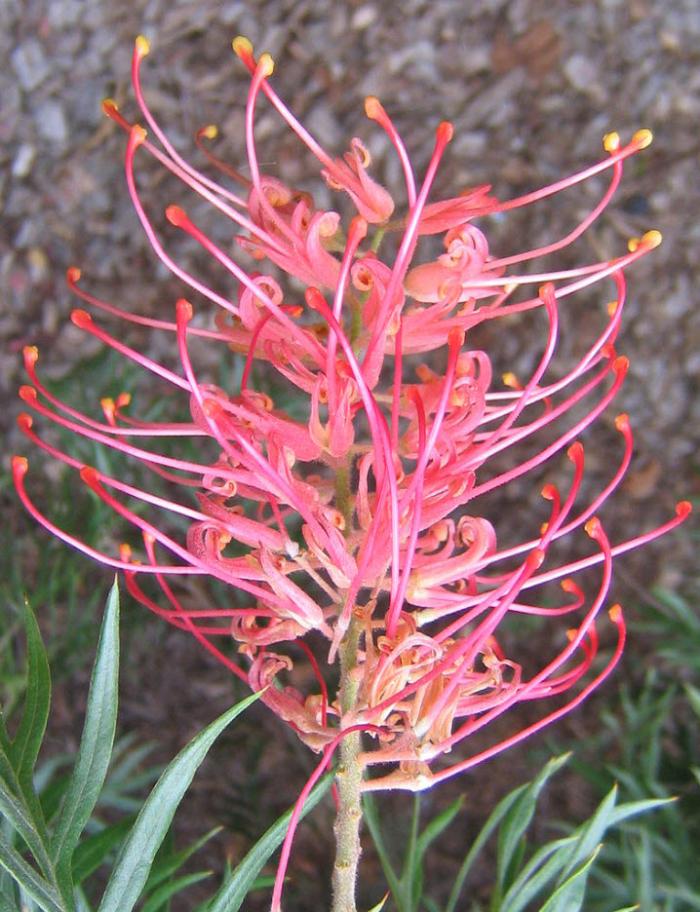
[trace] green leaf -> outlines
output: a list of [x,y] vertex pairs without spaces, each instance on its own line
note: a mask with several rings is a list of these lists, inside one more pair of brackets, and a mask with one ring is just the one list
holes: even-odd
[[119,643],[119,598],[116,580],[108,598],[91,679],[85,720],[76,762],[61,809],[57,818],[51,844],[52,852],[60,879],[69,879],[71,860],[81,834],[93,811],[103,786],[110,761],[115,733],[118,699]]
[[181,876],[181,877],[163,884],[156,890],[153,893],[143,905],[141,912],[161,912],[168,902],[171,897],[181,892],[189,886],[205,879],[211,876],[212,871],[204,871]]
[[395,871],[383,838],[376,801],[372,795],[366,794],[363,798],[363,804],[364,820],[369,830],[391,893],[397,901],[402,895],[402,887],[398,876]]
[[152,867],[145,889],[150,892],[180,869],[188,859],[212,838],[221,831],[222,827],[215,827],[199,839],[179,852],[171,853],[161,858],[157,856]]
[[378,903],[369,910],[369,912],[379,912],[383,909],[390,894],[386,893],[379,903]]
[[[273,853],[283,842],[293,811],[293,807],[279,818],[254,845],[205,907],[208,912],[238,912],[252,887],[260,871]],[[328,774],[322,778],[310,793],[304,805],[300,820],[317,805],[329,789],[333,780],[333,774]]]
[[476,838],[472,843],[455,879],[448,901],[445,912],[455,912],[456,906],[469,873],[477,857],[492,834],[517,800],[528,789],[528,783],[518,787],[503,798],[492,812]]
[[600,844],[587,860],[573,872],[564,883],[559,886],[541,908],[540,912],[578,912],[582,909],[585,896],[588,874],[602,847]]
[[535,778],[527,787],[504,818],[499,831],[497,854],[497,889],[500,896],[507,889],[514,876],[514,861],[522,837],[532,821],[540,793],[549,779],[568,761],[570,754],[564,755],[550,759]]
[[439,836],[447,829],[464,805],[465,796],[460,796],[438,815],[430,821],[418,838],[417,849],[417,855],[419,859],[422,859],[432,843]]
[[52,861],[45,845],[43,835],[33,818],[30,810],[26,805],[22,797],[16,797],[7,790],[4,785],[0,785],[0,813],[8,822],[24,842],[32,854],[45,876],[53,880],[54,873]]
[[27,684],[22,718],[12,743],[10,756],[23,789],[32,791],[32,774],[45,731],[47,722],[51,697],[51,681],[48,661],[38,625],[28,602],[24,602],[24,619],[27,647]]
[[692,709],[697,716],[700,717],[700,690],[687,682],[684,687],[688,700]]
[[122,842],[128,833],[134,821],[134,817],[129,817],[109,826],[86,838],[81,839],[74,853],[72,861],[72,875],[74,884],[79,885],[103,863],[111,851]]
[[36,872],[7,841],[4,835],[0,829],[0,867],[4,868],[24,891],[29,896],[34,900],[43,912],[68,912],[67,908],[63,903],[59,893]]
[[148,878],[155,854],[165,837],[175,812],[189,786],[194,775],[216,738],[241,712],[258,699],[259,694],[254,694],[237,704],[212,723],[189,743],[168,766],[159,779],[144,805],[118,857],[97,912],[131,912],[139,898]]

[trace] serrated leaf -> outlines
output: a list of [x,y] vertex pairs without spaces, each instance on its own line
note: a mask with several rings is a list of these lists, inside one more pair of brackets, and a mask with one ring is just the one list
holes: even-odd
[[98,912],[131,912],[139,898],[147,881],[155,855],[167,832],[175,812],[194,776],[216,738],[238,715],[259,698],[259,694],[254,694],[237,704],[212,723],[190,742],[165,769],[145,803],[118,857],[99,906]]
[[211,871],[205,871],[189,874],[163,884],[146,900],[142,907],[141,912],[160,912],[166,905],[173,896],[181,892],[189,886],[210,877],[212,873]]
[[68,912],[58,892],[25,861],[21,856],[7,841],[4,835],[0,830],[0,866],[4,868],[21,888],[34,900],[43,912]]
[[[293,809],[290,809],[276,821],[254,845],[205,907],[208,912],[238,912],[261,870],[275,850],[280,846],[285,837]],[[333,774],[327,774],[311,791],[302,810],[300,820],[317,805],[329,789],[333,780]],[[105,912],[101,908],[98,912]]]
[[578,912],[582,909],[585,896],[588,875],[591,867],[603,846],[598,845],[595,850],[555,891],[541,908],[540,912]]
[[72,861],[72,875],[74,884],[79,885],[102,864],[112,850],[124,840],[134,822],[134,818],[130,817],[122,820],[86,838],[81,839],[74,853]]
[[24,605],[24,620],[27,648],[27,683],[22,717],[11,745],[10,756],[23,790],[32,789],[32,773],[45,732],[48,716],[51,697],[51,681],[48,660],[39,628],[33,613],[26,599]]
[[77,757],[62,806],[57,817],[51,845],[52,853],[60,877],[69,879],[71,860],[81,834],[95,807],[105,780],[110,761],[116,726],[118,697],[119,645],[119,598],[116,580],[108,597],[92,673],[85,720]]
[[513,876],[513,864],[520,840],[532,821],[540,793],[548,781],[569,759],[570,753],[550,759],[527,787],[504,818],[499,831],[497,854],[497,880],[498,890],[502,892],[508,887]]

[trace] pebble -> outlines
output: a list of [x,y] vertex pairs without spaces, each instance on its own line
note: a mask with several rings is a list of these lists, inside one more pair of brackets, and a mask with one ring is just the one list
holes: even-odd
[[21,86],[27,92],[31,92],[38,88],[47,77],[51,70],[41,45],[38,40],[31,38],[21,44],[12,52],[10,59]]
[[11,168],[11,173],[14,178],[22,179],[28,176],[32,168],[36,158],[36,151],[35,147],[27,143],[23,143],[19,147],[15,155]]
[[47,98],[39,105],[36,112],[35,118],[39,134],[49,142],[59,146],[65,145],[68,138],[68,127],[63,107],[59,101],[52,98]]

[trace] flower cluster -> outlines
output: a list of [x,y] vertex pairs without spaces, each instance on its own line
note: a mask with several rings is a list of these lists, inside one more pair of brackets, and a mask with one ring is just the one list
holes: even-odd
[[[37,349],[24,350],[29,384],[20,393],[30,412],[142,464],[159,482],[143,489],[79,461],[37,434],[29,412],[18,420],[28,439],[78,472],[84,484],[141,534],[117,553],[100,553],[56,527],[31,501],[25,487],[26,458],[14,457],[15,484],[27,508],[48,530],[105,564],[124,571],[130,593],[152,611],[190,634],[253,689],[313,750],[328,752],[346,731],[365,731],[363,789],[420,789],[457,773],[517,742],[580,703],[612,671],[624,646],[624,619],[619,604],[606,610],[614,557],[678,526],[690,509],[682,502],[670,522],[629,541],[611,544],[596,513],[622,480],[630,462],[633,435],[626,415],[616,417],[621,456],[603,489],[580,504],[585,451],[578,437],[614,402],[628,367],[614,347],[625,307],[625,269],[659,244],[660,234],[651,230],[614,258],[560,271],[534,270],[531,263],[570,246],[604,211],[620,182],[624,161],[649,145],[651,133],[641,129],[624,145],[616,133],[605,136],[603,160],[553,185],[502,203],[484,186],[437,201],[431,187],[454,129],[445,121],[437,127],[434,149],[422,180],[417,179],[400,135],[377,98],[365,100],[366,115],[385,131],[402,165],[405,187],[403,211],[370,173],[370,153],[356,137],[343,157],[333,158],[299,123],[272,86],[273,60],[238,37],[233,49],[251,74],[245,119],[246,175],[223,163],[209,148],[217,129],[201,129],[196,141],[209,163],[233,180],[226,187],[181,158],[151,114],[141,89],[141,68],[149,43],[139,37],[133,55],[133,86],[143,122],[131,124],[109,99],[103,109],[126,133],[126,182],[138,218],[157,256],[201,300],[219,308],[214,324],[201,325],[189,300],[178,299],[171,319],[134,315],[83,290],[78,269],[68,270],[68,284],[92,310],[169,335],[181,366],[176,372],[126,344],[85,309],[74,310],[72,322],[189,399],[188,420],[158,423],[132,417],[127,394],[103,401],[99,420],[56,398],[37,373]],[[134,165],[148,154],[228,221],[234,237],[230,249],[221,248],[179,205],[166,208],[167,220],[204,249],[223,269],[235,293],[220,293],[170,257],[139,190]],[[564,238],[502,258],[492,253],[478,218],[528,206],[603,172],[610,180],[598,204]],[[254,120],[262,95],[320,164],[322,180],[353,217],[316,207],[313,197],[260,170]],[[540,313],[544,328],[532,376],[494,378],[488,353],[470,345],[479,325],[529,311]],[[507,521],[522,540],[501,548],[496,520],[484,516],[483,495],[527,477],[564,453],[571,464],[565,491],[545,483],[546,519],[525,507]],[[568,372],[553,372],[560,310],[571,296],[606,279],[617,289],[593,341]],[[559,697],[540,719],[478,753],[461,752],[454,762],[434,762],[518,703]],[[504,621],[518,614],[564,623],[561,639],[547,635],[539,668],[525,671],[519,652],[525,645],[503,640]],[[190,355],[196,338],[235,353],[242,366],[234,387],[223,389],[197,374]],[[349,642],[352,647],[352,700],[344,706],[330,690],[328,670]],[[589,555],[568,564],[556,560],[557,540],[580,531],[590,538]],[[203,605],[191,579],[203,576],[223,582],[231,596],[226,606]],[[617,644],[598,661],[598,626],[610,620]],[[575,575],[594,566],[599,577],[588,595]],[[193,457],[171,455],[186,437]],[[144,579],[160,584],[161,602]],[[558,597],[541,588],[558,581]],[[436,235],[445,251],[434,256]]]

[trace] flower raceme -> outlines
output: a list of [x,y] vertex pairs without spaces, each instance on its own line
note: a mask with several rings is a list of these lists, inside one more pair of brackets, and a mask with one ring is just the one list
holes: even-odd
[[[143,123],[130,123],[109,99],[104,112],[126,132],[125,177],[135,211],[157,257],[203,301],[218,308],[213,328],[204,328],[184,297],[161,319],[135,315],[84,290],[78,268],[68,270],[68,285],[91,310],[74,310],[73,322],[189,400],[188,420],[158,423],[131,417],[128,393],[103,401],[100,419],[60,401],[40,379],[34,346],[23,352],[29,382],[19,393],[29,409],[18,421],[27,438],[77,472],[85,485],[139,533],[115,553],[98,551],[57,527],[32,503],[25,485],[27,459],[14,458],[14,480],[25,506],[48,530],[104,564],[124,571],[129,592],[146,607],[195,638],[264,700],[326,762],[346,731],[365,732],[363,790],[394,788],[417,790],[458,773],[511,746],[578,705],[612,671],[624,647],[625,625],[619,604],[605,610],[615,557],[676,527],[690,511],[686,502],[666,524],[626,541],[611,544],[597,513],[625,476],[633,447],[628,416],[616,417],[621,457],[604,487],[581,504],[585,451],[578,437],[609,408],[623,384],[628,361],[614,350],[626,301],[625,269],[660,243],[659,232],[649,231],[614,258],[563,270],[531,269],[531,263],[572,245],[604,211],[622,178],[624,162],[650,144],[652,134],[642,129],[625,145],[614,132],[605,136],[603,160],[555,184],[502,203],[483,186],[436,201],[433,181],[454,129],[442,122],[423,179],[418,180],[394,123],[376,97],[365,100],[366,115],[385,131],[401,163],[405,186],[404,211],[370,174],[370,153],[357,138],[343,157],[333,157],[302,127],[272,86],[273,60],[239,37],[232,46],[251,76],[245,114],[246,174],[232,168],[210,151],[216,128],[200,129],[196,140],[209,165],[230,179],[221,184],[180,157],[154,118],[141,91],[141,68],[149,43],[139,37],[133,55],[132,80]],[[232,229],[233,245],[223,249],[180,206],[168,205],[165,218],[215,259],[235,293],[219,292],[171,258],[139,190],[135,164],[147,154],[213,207]],[[564,238],[501,258],[492,253],[478,218],[528,206],[601,173],[610,179],[599,202]],[[321,166],[321,179],[337,196],[339,211],[316,208],[313,197],[260,170],[254,121],[262,95]],[[471,346],[477,326],[530,311],[541,314],[544,331],[531,377],[494,379],[488,353]],[[553,375],[560,311],[570,297],[606,279],[617,297],[579,362]],[[512,484],[520,485],[563,455],[570,465],[565,491],[548,482],[541,490],[548,514],[523,508],[507,522],[520,541],[500,547],[497,524],[485,516],[485,495]],[[143,488],[80,461],[36,433],[35,415],[141,464],[154,480]],[[521,701],[554,701],[538,720],[485,748],[445,760],[452,749]],[[167,335],[180,364],[174,371],[110,333],[96,312]],[[236,354],[242,368],[226,390],[198,374],[190,353],[194,339]],[[533,615],[563,630],[544,637],[552,651],[532,670],[530,649],[505,632],[508,620]],[[348,637],[356,644],[353,704],[343,708],[326,677]],[[569,564],[556,559],[557,542],[579,532],[590,539],[589,554]],[[229,595],[224,606],[201,604],[197,576],[222,582]],[[598,627],[609,623],[616,634],[614,648],[598,657]],[[597,576],[591,593],[576,576],[591,567]],[[444,252],[430,260],[431,243],[427,236],[440,236]]]

